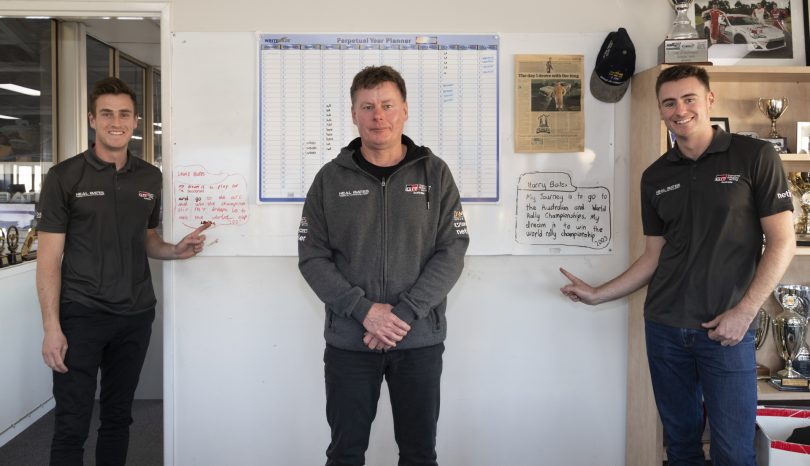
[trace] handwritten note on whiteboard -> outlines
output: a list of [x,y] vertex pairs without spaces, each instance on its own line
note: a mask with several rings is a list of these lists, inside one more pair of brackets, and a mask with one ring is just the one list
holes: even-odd
[[191,166],[179,166],[175,168],[174,185],[174,218],[186,226],[194,229],[204,222],[212,222],[216,225],[242,225],[248,222],[249,216],[249,211],[247,199],[247,186],[245,177],[239,174],[215,173],[209,173],[204,167],[197,165]]
[[611,228],[610,193],[606,187],[580,187],[574,186],[568,173],[554,172],[532,172],[522,174],[519,179],[517,189],[515,240],[520,244],[554,246],[574,246],[592,249],[602,249],[607,247],[610,242],[612,233]]

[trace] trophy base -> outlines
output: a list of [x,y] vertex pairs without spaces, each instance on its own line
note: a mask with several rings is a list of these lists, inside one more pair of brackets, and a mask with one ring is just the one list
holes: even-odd
[[757,363],[756,367],[756,371],[757,379],[760,380],[765,380],[770,379],[770,368],[764,365]]
[[797,371],[791,368],[786,368],[777,372],[777,377],[786,380],[790,380],[795,379],[800,380],[804,380],[805,384],[807,383],[807,379],[806,379]]
[[787,387],[808,388],[808,380],[804,378],[780,378],[780,382],[783,387]]
[[18,253],[13,253],[9,256],[9,260],[12,265],[22,263],[23,259],[22,260],[22,255]]
[[685,63],[697,65],[698,64],[710,64],[708,57],[708,41],[705,39],[696,38],[694,39],[667,39],[659,46],[658,53],[659,64],[680,64]]
[[10,263],[8,257],[9,256],[4,255],[2,256],[0,256],[0,268],[5,267],[10,265]]

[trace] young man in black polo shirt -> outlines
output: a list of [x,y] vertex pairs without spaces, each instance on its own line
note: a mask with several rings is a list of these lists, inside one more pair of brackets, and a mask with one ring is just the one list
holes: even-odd
[[203,225],[174,245],[164,242],[155,230],[159,223],[162,176],[157,168],[128,153],[128,143],[137,124],[134,92],[118,78],[107,78],[96,83],[89,101],[89,122],[96,131],[94,147],[51,168],[44,183],[37,215],[39,232],[37,270],[37,285],[44,327],[43,360],[53,371],[53,388],[55,403],[55,429],[51,451],[50,465],[83,465],[83,446],[88,434],[97,383],[97,372],[101,368],[100,421],[95,464],[125,465],[127,451],[132,401],[148,346],[156,304],[147,257],[162,259],[186,259],[202,251],[205,238],[201,233],[209,224]]
[[[593,305],[622,297],[648,284],[645,314],[647,352],[656,403],[664,426],[669,464],[704,465],[701,443],[704,399],[711,428],[711,455],[714,465],[755,466],[754,437],[757,396],[752,322],[757,312],[785,271],[795,251],[791,199],[780,159],[769,143],[724,132],[710,123],[709,112],[715,100],[705,69],[681,64],[660,73],[656,87],[661,118],[676,137],[677,143],[642,174],[642,217],[646,243],[644,254],[621,275],[595,288],[561,268],[561,272],[572,282],[560,290],[571,299]],[[763,233],[767,242],[763,253]]]

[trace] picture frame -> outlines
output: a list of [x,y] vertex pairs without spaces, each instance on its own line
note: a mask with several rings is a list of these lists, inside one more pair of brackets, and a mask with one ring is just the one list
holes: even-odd
[[797,133],[796,154],[806,154],[810,153],[810,122],[797,122]]
[[[711,38],[708,52],[710,61],[715,65],[737,66],[805,66],[810,58],[810,50],[808,50],[806,10],[808,5],[807,0],[780,0],[776,2],[768,0],[764,3],[777,6],[779,10],[778,17],[783,21],[774,21],[769,7],[765,28],[769,30],[766,35],[774,34],[774,28],[783,33],[785,46],[777,49],[763,49],[756,45],[758,41],[745,33],[745,27],[740,19],[735,20],[728,17],[722,23],[725,37]],[[761,1],[757,0],[742,0],[735,2],[719,2],[723,15],[735,15],[739,17],[751,17],[754,9]],[[701,38],[706,37],[707,29],[705,13],[710,9],[712,0],[695,0],[690,16]],[[732,37],[746,37],[745,43],[732,43]]]
[[716,125],[723,129],[727,133],[731,133],[730,128],[729,122],[729,118],[725,117],[710,117],[711,124]]
[[789,153],[787,137],[781,137],[779,138],[758,138],[761,140],[769,142],[773,145],[777,153],[782,154]]

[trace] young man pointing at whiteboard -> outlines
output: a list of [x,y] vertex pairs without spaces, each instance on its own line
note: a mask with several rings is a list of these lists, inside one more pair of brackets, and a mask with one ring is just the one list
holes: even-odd
[[164,242],[156,231],[159,221],[162,180],[159,169],[131,154],[127,147],[138,120],[135,105],[136,94],[118,78],[107,78],[95,83],[89,102],[89,123],[96,132],[94,147],[52,167],[45,180],[37,213],[39,235],[36,279],[44,330],[42,353],[44,361],[53,371],[53,390],[55,402],[55,427],[49,464],[79,466],[83,464],[84,444],[88,434],[97,385],[97,373],[101,370],[100,416],[95,465],[124,466],[127,455],[132,402],[150,339],[156,301],[147,257],[169,260],[190,258],[203,250],[205,236],[200,234],[210,225],[206,223],[174,245]]
[[427,148],[418,146],[402,132],[408,117],[405,83],[398,72],[387,66],[365,68],[355,76],[351,87],[352,119],[361,134],[318,172],[307,195],[299,230],[299,270],[326,307],[325,331],[326,349],[324,354],[327,416],[333,438],[327,450],[327,466],[364,466],[371,425],[375,416],[383,377],[387,381],[392,405],[395,435],[399,450],[399,466],[437,466],[436,437],[446,322],[446,296],[460,276],[469,239],[458,191],[447,165]]
[[[646,244],[644,253],[623,274],[595,288],[568,272],[560,269],[571,282],[560,290],[573,301],[597,304],[625,296],[649,284],[644,310],[647,353],[655,399],[666,435],[667,457],[670,465],[703,465],[702,435],[704,399],[711,430],[711,457],[714,465],[755,466],[754,439],[757,398],[753,317],[783,275],[795,251],[791,198],[780,159],[770,143],[728,133],[711,125],[709,113],[715,100],[705,69],[682,64],[661,71],[656,86],[660,116],[677,140],[676,145],[647,168],[641,179],[642,220]],[[767,241],[763,253],[763,233]]]

